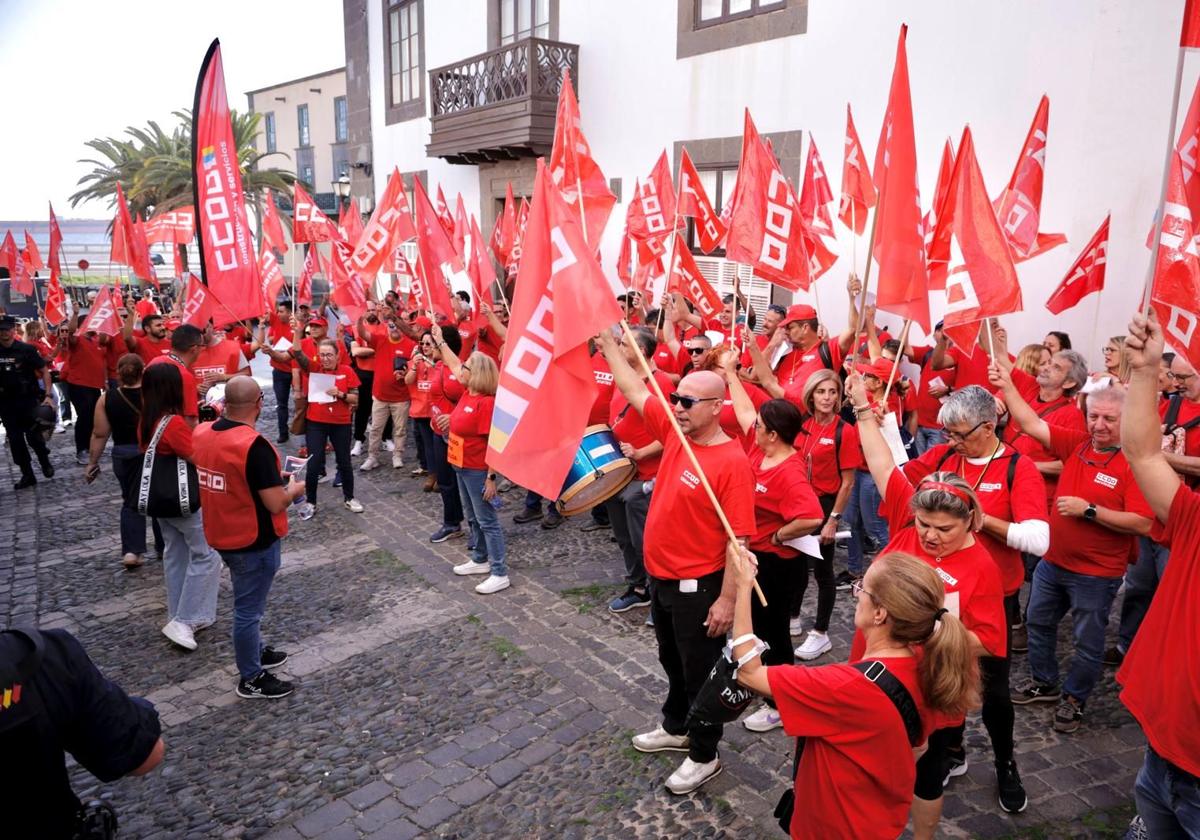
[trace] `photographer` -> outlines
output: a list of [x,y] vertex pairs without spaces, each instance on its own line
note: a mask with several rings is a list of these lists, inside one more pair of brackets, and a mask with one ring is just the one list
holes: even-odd
[[409,361],[416,347],[414,341],[405,335],[398,320],[394,317],[388,319],[386,333],[371,332],[363,319],[358,320],[357,329],[360,340],[375,351],[375,374],[372,385],[373,402],[368,440],[368,456],[360,468],[365,472],[381,466],[378,457],[385,425],[390,416],[393,427],[393,442],[392,465],[396,470],[403,467],[403,450],[406,437],[410,404],[410,393],[405,381]]
[[[15,331],[16,324],[12,316],[0,316],[0,416],[15,463],[23,476],[15,486],[17,490],[36,485],[29,450],[31,445],[38,458],[45,477],[52,477],[55,471],[50,463],[45,440],[34,421],[39,401],[52,406],[50,368],[34,347],[16,339]],[[39,378],[43,384],[43,391],[38,388]]]

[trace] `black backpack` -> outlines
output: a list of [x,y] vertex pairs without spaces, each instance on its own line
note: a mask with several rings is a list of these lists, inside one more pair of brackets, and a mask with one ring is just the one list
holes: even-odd
[[[1012,485],[1014,480],[1017,461],[1021,456],[1017,450],[1013,449],[1011,456],[1003,456],[1010,459],[1006,473],[1006,477],[1007,489],[1011,492]],[[934,472],[942,471],[942,467],[949,458],[955,454],[953,448],[948,448],[936,465]]]
[[1179,429],[1188,430],[1200,424],[1200,414],[1182,424],[1176,423],[1180,412],[1182,403],[1184,398],[1182,394],[1177,393],[1171,395],[1168,402],[1168,407],[1164,419],[1164,427],[1163,434],[1170,434]]

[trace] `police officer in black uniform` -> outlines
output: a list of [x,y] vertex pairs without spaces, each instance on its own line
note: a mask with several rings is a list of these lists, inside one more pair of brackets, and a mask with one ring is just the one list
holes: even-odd
[[99,779],[107,783],[126,775],[144,775],[160,763],[164,753],[159,717],[152,704],[142,698],[132,698],[102,675],[73,636],[63,630],[0,630],[0,755],[5,759],[4,783],[0,785],[0,836],[52,840],[98,840],[116,837],[116,814],[109,805],[96,802],[82,807],[69,782],[64,751]]
[[[29,446],[36,453],[44,475],[48,478],[54,474],[45,440],[35,423],[37,409],[40,402],[53,406],[50,368],[34,347],[15,338],[16,321],[9,315],[0,316],[0,421],[4,426],[14,462],[20,469],[22,477],[14,486],[18,490],[36,485],[36,479],[32,470]],[[43,380],[44,391],[38,387],[38,378]]]

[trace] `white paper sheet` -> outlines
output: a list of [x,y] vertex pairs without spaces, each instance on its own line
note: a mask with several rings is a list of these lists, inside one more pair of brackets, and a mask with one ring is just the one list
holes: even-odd
[[884,415],[880,430],[891,451],[896,466],[901,466],[909,460],[908,455],[900,436],[897,418],[895,412],[890,412]]
[[272,349],[278,352],[286,352],[291,349],[293,345],[291,341],[286,336],[280,338],[272,347]]
[[790,540],[784,542],[783,544],[798,550],[808,556],[819,558],[821,556],[819,539],[815,534],[810,534]]
[[309,376],[308,402],[318,404],[335,402],[335,398],[326,392],[335,387],[337,377],[333,374],[314,373]]

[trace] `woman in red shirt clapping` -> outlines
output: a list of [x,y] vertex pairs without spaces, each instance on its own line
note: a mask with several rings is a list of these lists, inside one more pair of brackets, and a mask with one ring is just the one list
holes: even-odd
[[317,364],[301,370],[301,394],[308,394],[311,375],[320,374],[334,377],[332,386],[323,390],[323,395],[328,401],[318,402],[310,396],[306,411],[306,443],[312,462],[306,468],[306,501],[298,512],[301,519],[311,519],[315,512],[318,482],[325,471],[327,441],[332,443],[338,470],[342,478],[342,489],[346,508],[355,513],[363,513],[364,507],[354,498],[354,477],[350,454],[352,431],[351,409],[357,404],[359,379],[351,367],[341,362],[338,341],[326,338],[317,343]]

